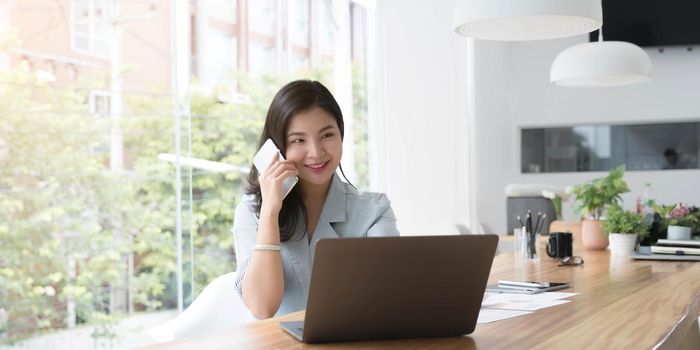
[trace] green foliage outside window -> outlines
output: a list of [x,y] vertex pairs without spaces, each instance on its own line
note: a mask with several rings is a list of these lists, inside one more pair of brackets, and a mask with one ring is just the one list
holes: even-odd
[[[158,160],[159,153],[174,153],[174,127],[170,98],[158,93],[126,96],[121,126],[124,137],[125,168],[121,170],[109,170],[109,144],[110,118],[100,118],[88,112],[86,89],[57,88],[37,82],[25,67],[1,72],[0,127],[0,315],[0,342],[10,342],[44,332],[67,327],[70,317],[80,324],[100,325],[100,337],[110,337],[110,325],[124,315],[123,308],[115,307],[111,296],[129,291],[135,312],[175,307],[175,273],[176,269],[174,165]],[[215,96],[193,95],[191,101],[191,125],[182,120],[183,135],[191,128],[192,157],[248,166],[255,151],[267,108],[274,93],[292,77],[270,76],[251,78],[241,75],[235,77],[241,92],[250,98],[248,103],[222,104]],[[236,269],[231,228],[235,208],[243,192],[245,173],[212,173],[194,169],[192,173],[192,222],[183,219],[183,231],[188,239],[192,227],[195,295],[213,278]],[[366,87],[355,84],[356,131],[358,188],[367,187]],[[186,214],[189,197],[189,169],[183,168],[183,198]],[[306,78],[323,80],[324,71],[305,73]],[[187,147],[190,142],[183,136],[183,156],[190,156]],[[128,261],[132,259],[133,275],[128,277]],[[185,253],[185,271],[193,263]],[[185,278],[185,290],[189,290],[189,278]]]

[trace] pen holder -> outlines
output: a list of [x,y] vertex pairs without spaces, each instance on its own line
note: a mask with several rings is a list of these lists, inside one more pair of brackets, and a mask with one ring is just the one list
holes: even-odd
[[527,231],[525,227],[514,229],[514,236],[515,258],[518,260],[540,260],[540,254],[539,233],[531,233]]

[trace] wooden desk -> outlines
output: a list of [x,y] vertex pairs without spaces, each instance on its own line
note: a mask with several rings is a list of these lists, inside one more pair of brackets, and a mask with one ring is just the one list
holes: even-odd
[[700,263],[635,261],[625,258],[611,257],[607,251],[581,252],[586,263],[582,266],[558,267],[555,261],[547,259],[524,265],[514,263],[512,253],[497,255],[489,278],[491,282],[501,279],[513,279],[568,282],[573,283],[571,291],[580,293],[569,303],[537,311],[532,314],[493,323],[477,325],[475,332],[469,336],[428,339],[319,344],[308,345],[298,342],[279,328],[278,321],[303,319],[303,312],[244,325],[226,332],[155,345],[148,349],[396,349],[648,349],[700,348],[700,337],[697,320],[700,315]]

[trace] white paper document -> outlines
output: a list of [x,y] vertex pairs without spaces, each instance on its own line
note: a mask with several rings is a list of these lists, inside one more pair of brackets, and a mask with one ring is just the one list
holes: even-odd
[[535,299],[542,300],[542,299],[547,300],[555,300],[568,298],[573,296],[578,295],[578,293],[564,292],[549,292],[545,293],[529,295]]
[[481,308],[478,318],[477,323],[482,324],[489,323],[510,318],[532,313],[532,312],[527,311],[507,310],[497,309]]
[[545,308],[562,304],[570,302],[569,300],[549,300],[539,301],[517,300],[510,300],[512,301],[488,305],[488,308],[498,309],[513,310],[533,311]]
[[576,295],[578,293],[548,292],[550,293],[530,294],[519,294],[497,293],[486,293],[485,297],[482,303],[482,308],[503,309],[510,310],[533,311],[570,302],[571,301],[562,299]]

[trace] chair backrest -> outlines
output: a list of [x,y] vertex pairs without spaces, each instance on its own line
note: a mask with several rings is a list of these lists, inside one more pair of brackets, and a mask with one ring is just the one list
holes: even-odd
[[456,225],[457,231],[458,229],[459,234],[464,235],[472,234],[471,230],[465,225],[463,224],[457,223]]
[[237,325],[253,321],[254,319],[245,306],[234,288],[235,272],[231,272],[218,277],[209,284],[205,288],[197,297],[190,306],[175,318],[165,323],[147,330],[148,335],[158,342],[163,342],[188,337],[227,330]]
[[507,226],[507,235],[513,235],[515,228],[520,226],[517,220],[517,216],[521,217],[522,221],[525,221],[529,209],[533,218],[533,225],[539,211],[540,212],[547,215],[546,220],[543,224],[540,233],[545,235],[549,233],[549,223],[556,218],[556,212],[553,204],[550,199],[542,197],[507,197],[507,210],[506,214]]

